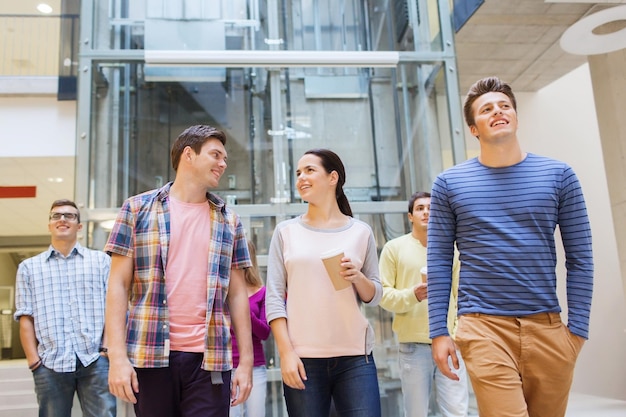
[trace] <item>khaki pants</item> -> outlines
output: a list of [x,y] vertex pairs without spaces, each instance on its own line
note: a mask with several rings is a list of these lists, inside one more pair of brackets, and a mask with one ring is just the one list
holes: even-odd
[[455,341],[461,352],[475,393],[480,417],[557,417],[565,415],[570,387],[572,382],[575,362],[582,345],[562,322],[558,313],[542,313],[523,317],[496,316],[481,314],[469,314],[460,316]]

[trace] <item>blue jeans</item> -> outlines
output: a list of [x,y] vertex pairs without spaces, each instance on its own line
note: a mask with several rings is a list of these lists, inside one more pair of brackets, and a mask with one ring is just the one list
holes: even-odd
[[456,372],[460,379],[459,381],[452,380],[443,375],[438,369],[432,357],[432,348],[430,344],[420,343],[399,343],[399,363],[405,413],[405,417],[424,417],[428,416],[430,397],[434,381],[436,389],[436,401],[443,417],[467,417],[469,397],[467,376],[462,358],[457,349],[457,354],[460,360],[460,368]]
[[307,377],[304,390],[293,389],[284,384],[284,395],[289,416],[298,417],[328,417],[332,398],[337,414],[343,417],[381,417],[381,411],[380,396],[376,368],[372,354],[369,355],[350,356],[327,358],[302,358]]
[[78,359],[75,372],[56,372],[41,365],[33,373],[37,398],[39,405],[39,417],[70,417],[73,403],[74,394],[77,393],[84,417],[116,417],[116,399],[108,390],[108,379],[109,363],[107,358],[102,356],[85,368]]

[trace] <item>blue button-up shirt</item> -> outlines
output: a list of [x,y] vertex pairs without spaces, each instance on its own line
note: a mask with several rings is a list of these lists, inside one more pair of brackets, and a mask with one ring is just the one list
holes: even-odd
[[51,246],[44,252],[21,262],[18,268],[16,280],[16,311],[14,315],[16,321],[22,316],[32,316],[34,320],[35,334],[39,343],[38,350],[44,366],[57,372],[75,372],[77,357],[84,367],[98,360],[104,327],[105,301],[111,259],[106,253],[86,248],[77,243],[68,256],[64,256]]

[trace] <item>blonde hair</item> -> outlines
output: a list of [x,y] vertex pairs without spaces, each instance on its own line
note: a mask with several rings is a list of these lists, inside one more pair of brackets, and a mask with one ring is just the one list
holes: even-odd
[[250,258],[252,263],[252,267],[246,268],[244,269],[244,273],[246,284],[249,286],[258,288],[263,286],[263,282],[261,279],[259,271],[256,252],[256,248],[253,242],[249,238],[247,241]]

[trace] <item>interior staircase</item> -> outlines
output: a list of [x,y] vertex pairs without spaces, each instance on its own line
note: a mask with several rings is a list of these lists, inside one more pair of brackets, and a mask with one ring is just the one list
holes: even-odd
[[[0,360],[0,417],[38,417],[38,406],[34,389],[34,381],[25,359],[18,359],[14,360]],[[117,417],[134,417],[135,415],[131,404],[118,401]],[[82,417],[82,411],[77,397],[75,395],[72,410],[71,417]]]
[[0,361],[0,417],[38,417],[38,409],[33,380],[31,373],[28,369],[26,360],[8,360],[4,361]]

